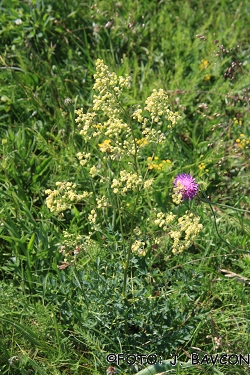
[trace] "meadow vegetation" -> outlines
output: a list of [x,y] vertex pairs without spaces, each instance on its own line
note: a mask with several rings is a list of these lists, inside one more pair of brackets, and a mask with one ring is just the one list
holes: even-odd
[[[249,1],[203,1],[197,0],[169,1],[47,0],[2,0],[0,6],[0,145],[1,152],[0,202],[0,373],[4,375],[86,375],[213,374],[228,375],[249,373],[250,358],[250,192],[249,175],[250,119],[250,90]],[[228,358],[232,354],[243,355],[246,360],[239,364],[237,356],[226,362],[204,360],[192,365],[191,357],[194,353]],[[118,353],[145,355],[144,360],[116,361]],[[176,354],[179,362],[173,367],[169,361]]]

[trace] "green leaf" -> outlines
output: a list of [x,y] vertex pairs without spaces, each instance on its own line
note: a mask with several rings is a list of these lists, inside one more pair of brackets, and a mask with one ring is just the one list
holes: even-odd
[[50,156],[50,157],[44,160],[43,161],[42,163],[37,166],[35,170],[34,175],[32,178],[33,182],[36,182],[39,177],[45,172],[49,165],[51,160],[52,160],[52,156]]
[[1,316],[0,315],[0,320],[10,324],[13,328],[13,329],[16,328],[23,336],[23,337],[35,346],[41,349],[46,351],[49,350],[53,352],[56,352],[56,349],[50,345],[49,345],[45,342],[41,341],[37,335],[28,327],[14,321]]
[[33,250],[35,238],[35,233],[33,233],[29,241],[27,248],[29,253]]

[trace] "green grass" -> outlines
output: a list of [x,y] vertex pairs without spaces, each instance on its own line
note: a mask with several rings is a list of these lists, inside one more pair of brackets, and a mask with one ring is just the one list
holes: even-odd
[[[175,354],[188,366],[191,354],[248,354],[250,345],[249,198],[249,122],[250,96],[249,61],[250,55],[248,30],[250,5],[248,1],[129,1],[112,2],[108,1],[3,1],[0,5],[0,132],[1,139],[0,214],[0,372],[4,375],[48,374],[77,375],[89,374],[104,375],[109,365],[105,358],[109,353],[146,354],[155,353],[165,361]],[[110,172],[109,181],[123,169],[129,170],[129,157],[106,164],[98,146],[104,139],[86,141],[78,132],[75,110],[81,108],[85,113],[92,108],[95,62],[99,57],[116,75],[131,75],[131,89],[123,94],[123,106],[128,115],[134,105],[144,103],[154,89],[165,89],[169,97],[170,110],[179,112],[181,119],[169,134],[164,144],[143,149],[138,160],[142,171],[147,170],[147,158],[155,153],[157,166],[164,160],[170,160],[172,165],[164,170],[156,167],[148,171],[148,176],[154,178],[154,189],[116,198],[108,184],[102,185],[97,177],[90,177],[88,167],[80,165],[76,156],[77,152],[91,152],[91,166],[99,163],[102,173]],[[91,227],[88,219],[94,200],[79,202],[64,212],[64,217],[53,215],[45,204],[45,189],[55,189],[57,180],[75,183],[79,194],[86,190],[105,197],[112,201],[112,208],[98,211],[98,226],[89,242],[88,236]],[[200,217],[203,228],[191,246],[182,253],[175,255],[171,252],[172,239],[154,224],[154,207],[166,213],[171,211],[179,217],[188,209]],[[137,362],[133,367],[121,360],[120,366],[113,362],[118,374],[155,374],[161,372],[179,374],[245,374],[249,372],[247,365],[200,364],[189,367],[147,367]],[[171,198],[174,177],[179,173],[192,173],[213,204],[209,205],[202,196],[189,203],[174,205]],[[128,255],[130,246],[135,239],[146,243],[146,256]],[[133,233],[134,226],[141,228],[141,233]],[[57,268],[73,260],[72,266]],[[140,130],[138,125],[133,128],[138,137]],[[80,249],[80,255],[74,256],[75,249]],[[165,133],[167,124],[163,123],[161,128]],[[123,214],[120,204],[127,205]],[[64,230],[71,235],[66,241]],[[157,237],[161,244],[153,243]]]

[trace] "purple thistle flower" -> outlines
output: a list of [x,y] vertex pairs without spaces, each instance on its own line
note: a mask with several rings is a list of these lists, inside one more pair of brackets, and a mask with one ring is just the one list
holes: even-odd
[[175,188],[179,189],[179,192],[182,194],[182,198],[183,200],[188,199],[190,200],[194,198],[198,191],[198,184],[196,183],[196,179],[191,176],[192,175],[186,174],[179,174],[174,180],[174,184]]

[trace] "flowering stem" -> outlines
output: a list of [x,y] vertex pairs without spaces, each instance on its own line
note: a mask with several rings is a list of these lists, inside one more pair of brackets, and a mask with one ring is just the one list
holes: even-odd
[[128,270],[130,259],[132,246],[133,240],[133,234],[134,220],[135,216],[134,215],[136,210],[138,198],[139,198],[140,191],[139,187],[138,189],[136,199],[131,219],[130,234],[130,238],[127,255],[124,272],[123,293],[122,291],[123,297],[124,299],[126,296],[126,292],[127,278]]
[[137,173],[138,173],[139,168],[138,164],[137,153],[138,152],[136,140],[133,128],[131,119],[128,114],[126,110],[121,104],[119,101],[118,103],[123,112],[125,116],[126,120],[128,123],[130,127],[131,132],[133,139],[135,150],[135,154],[133,155],[134,161],[134,166]]
[[117,199],[117,203],[118,213],[119,219],[120,229],[122,237],[122,243],[124,251],[124,256],[126,256],[125,243],[124,239],[124,235],[122,223],[122,218],[120,205],[119,200],[117,195],[116,201]]
[[208,204],[218,206],[225,207],[230,208],[230,209],[238,211],[250,213],[250,211],[249,210],[241,209],[234,207],[223,204],[215,203],[216,202],[211,202],[208,198],[208,197],[203,194],[204,195],[204,199],[200,198],[201,201],[205,203],[210,203]]

